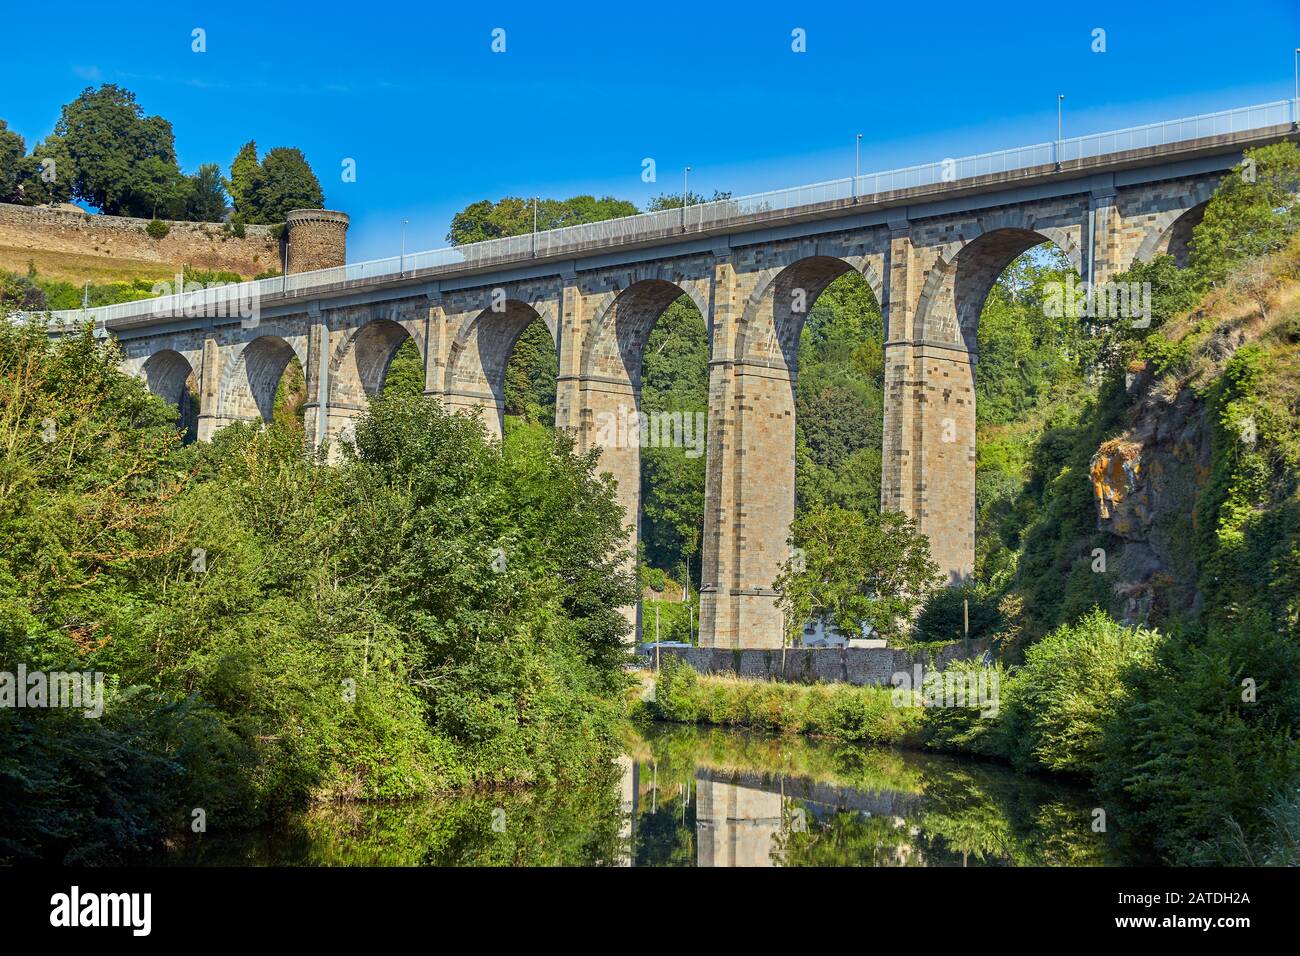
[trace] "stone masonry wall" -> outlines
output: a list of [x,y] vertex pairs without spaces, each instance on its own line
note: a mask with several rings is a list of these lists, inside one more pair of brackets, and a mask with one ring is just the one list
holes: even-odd
[[279,243],[271,237],[272,226],[247,225],[243,239],[223,234],[221,224],[168,221],[169,233],[161,239],[152,239],[146,232],[148,219],[97,215],[68,209],[0,204],[0,247],[138,260],[168,265],[188,265],[197,269],[235,272],[247,278],[278,267]]
[[[660,663],[669,656],[681,658],[700,674],[725,674],[747,678],[792,683],[846,683],[858,686],[890,684],[892,675],[899,672],[914,674],[914,668],[920,666],[922,676],[931,669],[943,670],[951,661],[976,658],[988,648],[985,641],[972,641],[968,650],[960,643],[945,645],[933,653],[895,648],[791,648],[782,653],[781,649],[677,648],[659,648]],[[650,667],[654,665],[654,650],[648,651]]]

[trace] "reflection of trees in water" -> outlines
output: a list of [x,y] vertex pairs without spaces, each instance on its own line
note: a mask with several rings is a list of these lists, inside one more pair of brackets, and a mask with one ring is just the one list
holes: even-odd
[[352,804],[322,808],[294,817],[276,830],[224,837],[214,833],[192,838],[168,855],[167,862],[271,865],[617,865],[660,866],[723,865],[847,866],[984,865],[1098,865],[1109,858],[1102,837],[1090,831],[1092,801],[1085,791],[989,764],[921,753],[868,748],[796,738],[773,738],[726,731],[674,728],[628,742],[633,757],[586,781],[516,792],[477,792],[402,804]]
[[[751,847],[731,847],[725,857],[713,846],[707,862],[725,863],[726,859],[758,859],[770,847],[772,862],[778,865],[1099,865],[1107,860],[1104,840],[1090,829],[1092,802],[1085,791],[1054,781],[1023,775],[1003,767],[939,755],[862,747],[814,740],[678,727],[651,733],[649,743],[661,774],[694,770],[702,788],[710,778],[715,802],[725,792],[735,818],[727,830],[731,840],[751,840]],[[639,849],[638,862],[681,853],[681,836],[672,850]],[[772,812],[760,795],[778,794],[781,825],[771,826]],[[747,807],[764,820],[746,821]],[[704,857],[705,833],[699,832],[700,857]],[[869,813],[873,800],[885,809]],[[838,787],[844,799],[832,796]]]
[[612,771],[582,783],[512,792],[479,792],[397,804],[361,803],[326,806],[295,817],[279,828],[223,838],[213,833],[193,840],[170,856],[168,861],[189,864],[448,866],[542,866],[615,865],[621,854],[618,778]]
[[773,855],[775,864],[785,866],[892,866],[925,865],[926,859],[916,851],[905,819],[840,808],[814,808],[801,801],[791,801],[786,825],[774,840]]
[[697,858],[696,833],[696,817],[694,801],[686,798],[686,788],[679,786],[675,793],[660,793],[657,809],[643,805],[636,824],[635,866],[694,866]]
[[917,821],[930,852],[951,855],[957,863],[1006,863],[1018,865],[1055,865],[1084,866],[1104,864],[1106,856],[1104,841],[1091,831],[1091,803],[1086,792],[980,763],[966,769],[950,759],[935,764],[928,775],[924,809]]

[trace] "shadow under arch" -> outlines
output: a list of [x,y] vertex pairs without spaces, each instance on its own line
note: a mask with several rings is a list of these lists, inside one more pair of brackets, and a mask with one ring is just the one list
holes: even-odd
[[192,440],[196,434],[199,409],[197,376],[191,364],[181,353],[167,349],[152,354],[142,367],[142,373],[149,391],[177,409],[179,416],[179,425],[186,435],[186,441]]
[[[811,255],[792,262],[757,287],[745,304],[736,335],[734,356],[738,364],[779,370],[788,374],[792,399],[796,387],[798,371],[798,350],[802,331],[812,309],[823,292],[841,277],[853,273],[863,275],[862,271],[848,260],[828,255]],[[879,303],[879,295],[873,285],[872,292]],[[864,275],[870,287],[872,281]]]
[[555,318],[548,310],[518,299],[504,299],[499,309],[485,308],[459,329],[450,346],[443,387],[446,404],[452,410],[469,408],[494,409],[486,423],[499,435],[503,432],[506,400],[506,371],[517,342],[531,323],[540,322],[547,328],[558,359]]
[[1181,212],[1161,230],[1154,230],[1147,235],[1134,257],[1135,262],[1147,262],[1162,254],[1170,255],[1178,267],[1183,268],[1189,264],[1191,252],[1191,242],[1195,228],[1203,221],[1209,202],[1208,198]]
[[1080,265],[1079,251],[1072,242],[1061,243],[1062,235],[1056,230],[1039,230],[1022,226],[1002,226],[981,232],[974,238],[956,243],[942,254],[928,273],[918,304],[913,328],[915,340],[935,344],[954,345],[976,355],[979,317],[994,285],[1012,262],[1029,249],[1049,242],[1063,252],[1078,273]]
[[222,414],[229,419],[270,422],[273,416],[276,391],[289,363],[295,359],[305,365],[305,360],[285,339],[269,333],[259,337],[246,344],[223,377],[222,387],[220,391]]
[[631,385],[635,393],[639,392],[642,380],[644,350],[655,324],[668,308],[680,298],[687,296],[701,315],[707,315],[692,291],[667,279],[652,277],[637,280],[620,291],[593,323],[593,331],[584,352],[581,373],[584,378],[599,378]]
[[391,318],[375,318],[352,331],[337,348],[329,366],[329,407],[355,411],[364,410],[372,399],[382,393],[393,359],[403,344],[409,339],[421,346],[403,325]]

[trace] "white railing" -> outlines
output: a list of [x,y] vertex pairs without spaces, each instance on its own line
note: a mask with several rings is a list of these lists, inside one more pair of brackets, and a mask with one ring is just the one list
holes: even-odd
[[[1297,100],[1281,101],[1016,148],[705,203],[574,226],[236,284],[204,291],[201,298],[173,295],[82,310],[60,310],[49,314],[65,324],[104,323],[122,319],[181,314],[201,303],[202,311],[273,295],[298,293],[367,280],[392,279],[467,265],[477,267],[672,236],[709,229],[747,216],[778,218],[829,203],[868,201],[899,190],[964,181],[984,176],[1116,154],[1132,150],[1279,126],[1297,121]],[[27,321],[33,314],[19,313],[14,320]]]

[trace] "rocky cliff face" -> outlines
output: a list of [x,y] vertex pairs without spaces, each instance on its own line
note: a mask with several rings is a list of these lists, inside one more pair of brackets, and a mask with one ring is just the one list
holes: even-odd
[[1106,554],[1106,569],[1127,624],[1200,609],[1193,537],[1197,499],[1211,471],[1211,430],[1205,405],[1190,388],[1172,390],[1143,373],[1131,380],[1130,393],[1136,400],[1131,426],[1120,436],[1101,445],[1091,462],[1090,473],[1099,530],[1114,536],[1121,545],[1117,552]]

